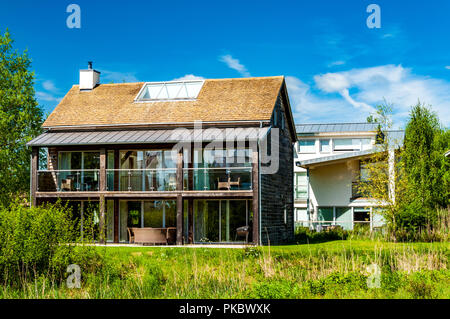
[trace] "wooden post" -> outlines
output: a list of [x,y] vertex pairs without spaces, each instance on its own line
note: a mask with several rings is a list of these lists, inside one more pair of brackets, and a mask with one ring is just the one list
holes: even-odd
[[259,168],[258,170],[259,165],[259,161],[258,150],[253,150],[252,167],[252,184],[253,196],[252,200],[253,216],[253,244],[259,245],[260,241],[259,220]]
[[[191,198],[189,199],[188,200],[188,242],[189,244],[193,244],[194,240],[193,239],[193,199]],[[190,156],[188,165],[189,169],[188,174],[188,190],[193,190],[194,188],[193,179],[194,173],[192,167],[193,169],[194,153],[194,149],[191,144],[190,152]]]
[[120,159],[119,154],[119,150],[115,149],[114,152],[114,170],[115,168],[114,175],[114,191],[119,191],[119,171],[116,171],[119,169],[120,165],[119,161]]
[[36,198],[36,193],[38,190],[38,175],[37,171],[39,166],[39,148],[37,147],[32,147],[31,166],[31,178],[30,182],[31,184],[30,188],[31,201],[30,205],[35,207],[37,203]]
[[101,148],[100,151],[100,170],[99,187],[99,191],[101,192],[105,192],[106,190],[107,183],[106,176],[106,150],[105,148]]
[[178,192],[177,197],[177,204],[176,227],[177,228],[176,235],[176,245],[183,245],[183,220],[184,222],[183,213],[184,209],[183,208],[183,200],[182,196],[183,186],[183,152],[181,148],[177,154],[177,159],[176,182],[176,188]]
[[193,244],[194,241],[193,236],[193,199],[191,198],[189,199],[188,200],[188,242],[189,244]]
[[119,201],[118,199],[114,199],[114,241],[115,243],[119,243]]
[[100,212],[99,225],[99,242],[102,244],[106,243],[105,242],[105,205],[105,198],[104,194],[101,194],[99,198],[99,208]]
[[[100,243],[104,244],[106,242],[105,237],[106,239],[106,231],[105,214],[106,208],[105,197],[103,193],[100,194],[99,202],[100,218],[99,225],[99,229],[100,233],[99,237]],[[101,192],[105,192],[106,190],[106,149],[101,147],[100,152],[100,167],[99,190]]]

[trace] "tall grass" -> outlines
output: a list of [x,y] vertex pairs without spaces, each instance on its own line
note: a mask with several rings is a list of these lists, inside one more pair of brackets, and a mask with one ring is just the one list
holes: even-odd
[[[140,248],[122,247],[97,247],[103,258],[99,266],[82,271],[82,289],[69,289],[63,284],[53,285],[41,277],[27,283],[21,290],[4,287],[0,290],[0,298],[190,298],[446,298],[450,297],[449,243],[393,243],[348,240],[309,245],[236,249],[144,247]],[[372,289],[367,286],[368,271],[367,265],[377,264],[381,270],[381,287]]]

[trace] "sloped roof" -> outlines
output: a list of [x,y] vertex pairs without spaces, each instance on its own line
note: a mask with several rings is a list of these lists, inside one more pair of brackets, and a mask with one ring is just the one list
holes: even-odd
[[330,133],[351,132],[376,132],[378,127],[378,123],[327,123],[329,124],[323,123],[325,124],[300,124],[296,125],[297,134],[320,133]]
[[[337,161],[347,159],[362,158],[372,154],[380,150],[382,150],[379,145],[375,145],[372,149],[360,151],[349,152],[327,156],[319,157],[301,161],[296,162],[302,167],[308,167],[312,165],[321,164],[328,164]],[[396,149],[401,148],[404,142],[404,138],[405,130],[391,130],[387,132],[387,143]]]
[[73,146],[77,145],[138,144],[167,143],[189,142],[198,141],[208,142],[214,140],[225,140],[248,141],[255,140],[264,137],[270,128],[266,126],[262,128],[254,127],[238,128],[188,129],[176,130],[178,129],[168,130],[161,129],[159,130],[112,130],[90,131],[65,131],[47,132],[42,134],[31,141],[26,145],[31,146]]
[[134,100],[144,83],[101,84],[91,91],[80,91],[78,85],[74,85],[44,123],[43,128],[54,127],[104,125],[180,123],[191,123],[195,121],[213,122],[220,121],[237,121],[270,120],[274,106],[284,80],[284,76],[274,77],[244,78],[234,79],[206,79],[196,101],[174,101],[135,103]]

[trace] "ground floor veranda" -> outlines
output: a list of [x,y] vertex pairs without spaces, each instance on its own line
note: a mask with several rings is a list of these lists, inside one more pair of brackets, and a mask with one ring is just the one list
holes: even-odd
[[[252,243],[253,208],[251,199],[242,198],[234,199],[197,199],[183,200],[182,229],[182,244],[227,244],[227,245]],[[138,242],[134,240],[135,234],[141,231],[161,232],[167,235],[167,244],[176,244],[176,232],[180,226],[177,222],[177,200],[169,198],[154,199],[156,198],[117,198],[111,199],[105,198],[104,218],[105,242],[111,244],[134,244]],[[62,200],[72,210],[72,216],[81,235],[89,229],[98,232],[101,224],[100,201],[96,199],[67,198]],[[56,200],[47,198],[39,201],[39,203],[52,202]],[[153,244],[157,243],[151,240],[139,243],[144,244]],[[98,242],[99,238],[96,234],[95,238]]]

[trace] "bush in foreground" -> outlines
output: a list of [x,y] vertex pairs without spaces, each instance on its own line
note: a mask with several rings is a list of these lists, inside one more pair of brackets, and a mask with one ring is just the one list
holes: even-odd
[[97,254],[91,247],[78,247],[74,244],[78,241],[78,232],[74,229],[75,222],[72,217],[71,210],[59,204],[28,208],[15,201],[8,207],[0,208],[0,280],[3,285],[20,287],[39,278],[45,278],[53,284],[59,284],[66,276],[67,266],[74,263],[80,264],[86,267],[95,261]]

